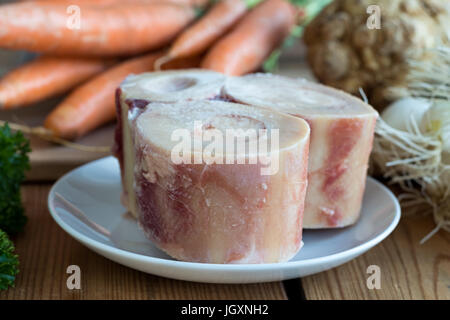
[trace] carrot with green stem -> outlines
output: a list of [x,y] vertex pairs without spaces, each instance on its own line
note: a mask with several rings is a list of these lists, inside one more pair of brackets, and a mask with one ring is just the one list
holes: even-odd
[[81,58],[42,56],[10,72],[0,79],[0,109],[10,109],[32,104],[65,92],[103,71],[114,62],[112,60]]
[[[66,139],[74,139],[82,136],[92,130],[114,119],[115,117],[115,90],[125,78],[130,74],[136,74],[154,70],[153,67],[156,60],[165,53],[160,52],[146,55],[128,60],[117,65],[92,79],[75,90],[51,112],[45,120],[44,127],[52,131],[55,136]],[[199,63],[199,58],[191,58],[193,59],[176,60],[165,65],[165,69],[173,69],[197,67]]]
[[79,20],[67,13],[67,5],[44,2],[26,2],[22,3],[10,4],[0,6],[0,48],[17,49],[61,55],[119,56],[136,54],[167,45],[179,32],[195,19],[197,13],[195,8],[167,2],[163,3],[156,2],[142,3],[121,3],[105,6],[95,6],[87,5],[81,6]]
[[217,3],[196,23],[178,36],[166,55],[158,60],[155,67],[157,70],[163,64],[170,60],[182,57],[194,56],[202,53],[208,49],[208,47],[224,34],[238,21],[243,17],[248,10],[258,4],[262,0],[224,0]]
[[291,31],[290,35],[286,37],[281,46],[275,49],[268,58],[264,61],[263,66],[263,70],[267,72],[273,72],[278,66],[278,61],[283,51],[290,47],[295,43],[302,37],[304,30],[305,26],[317,16],[325,6],[326,6],[333,0],[290,0],[290,2],[297,6],[301,10],[300,23],[294,27]]
[[289,34],[291,29],[295,26],[297,17],[297,9],[287,1],[281,0],[267,0],[256,7],[244,17],[241,21],[230,33],[220,40],[211,48],[202,62],[201,67],[217,71],[229,75],[241,75],[256,70],[270,54],[283,40]]

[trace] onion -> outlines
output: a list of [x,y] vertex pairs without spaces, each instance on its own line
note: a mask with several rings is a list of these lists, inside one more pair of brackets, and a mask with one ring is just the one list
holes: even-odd
[[432,104],[428,101],[423,99],[419,99],[410,97],[406,97],[396,101],[387,107],[383,112],[381,116],[386,123],[392,127],[399,130],[406,131],[410,130],[414,123],[419,124],[421,123],[425,113],[426,113]]

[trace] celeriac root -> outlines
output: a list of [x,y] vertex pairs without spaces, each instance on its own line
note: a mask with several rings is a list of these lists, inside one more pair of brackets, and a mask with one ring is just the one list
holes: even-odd
[[[405,193],[400,195],[399,199],[404,207],[415,207],[425,213],[432,213],[436,224],[441,228],[450,232],[450,165],[442,162],[442,142],[437,134],[422,134],[416,126],[413,132],[407,132],[395,129],[386,124],[383,120],[379,119],[377,123],[372,158],[376,165],[383,169],[384,177],[389,179],[393,183],[398,185]],[[427,205],[423,211],[423,204]]]
[[[389,179],[391,183],[397,184],[405,193],[398,197],[404,207],[413,207],[413,212],[419,212],[432,214],[437,226],[426,236],[422,239],[421,244],[442,228],[450,233],[450,156],[443,148],[443,138],[439,132],[424,132],[419,129],[419,124],[412,119],[412,124],[406,131],[398,130],[390,126],[380,118],[377,123],[372,158],[373,162],[383,171],[385,177]],[[412,70],[408,77],[409,83],[408,92],[410,96],[434,101],[441,100],[448,102],[450,108],[450,47],[440,47],[430,51],[430,59],[424,62],[411,61]]]

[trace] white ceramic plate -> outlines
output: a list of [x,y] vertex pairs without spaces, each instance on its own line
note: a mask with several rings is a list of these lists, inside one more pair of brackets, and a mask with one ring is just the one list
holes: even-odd
[[175,279],[214,283],[247,283],[277,281],[310,275],[338,266],[362,254],[377,244],[390,234],[396,226],[400,218],[400,207],[394,195],[383,185],[371,178],[367,180],[361,217],[356,225],[339,230],[305,230],[303,238],[304,246],[290,262],[269,264],[226,265],[183,262],[174,260],[154,246],[143,234],[137,226],[136,222],[125,214],[125,209],[120,202],[121,183],[118,162],[112,157],[107,157],[87,164],[72,171],[56,182],[49,195],[48,203],[51,214],[57,223],[70,235],[94,251],[116,262],[144,272]]

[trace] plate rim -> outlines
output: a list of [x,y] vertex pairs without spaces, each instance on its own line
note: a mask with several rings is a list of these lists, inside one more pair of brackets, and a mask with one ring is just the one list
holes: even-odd
[[115,158],[111,155],[87,163],[72,170],[63,175],[54,183],[49,192],[47,202],[50,213],[55,222],[67,233],[76,240],[87,246],[92,250],[101,255],[97,250],[116,256],[121,256],[126,259],[132,259],[136,261],[143,260],[154,265],[169,266],[177,269],[204,270],[213,268],[216,271],[244,271],[247,267],[254,271],[269,271],[275,268],[280,271],[296,268],[305,267],[343,260],[356,254],[365,252],[370,249],[383,240],[397,227],[401,217],[401,208],[397,198],[388,188],[371,176],[367,176],[366,180],[380,187],[389,197],[393,201],[395,209],[394,217],[390,224],[379,234],[373,238],[359,245],[347,250],[321,257],[307,259],[296,261],[256,264],[220,264],[180,261],[149,256],[114,247],[100,242],[85,235],[71,227],[60,218],[54,205],[55,191],[59,184],[76,171],[80,170],[84,167],[91,165],[97,162],[108,161]]

